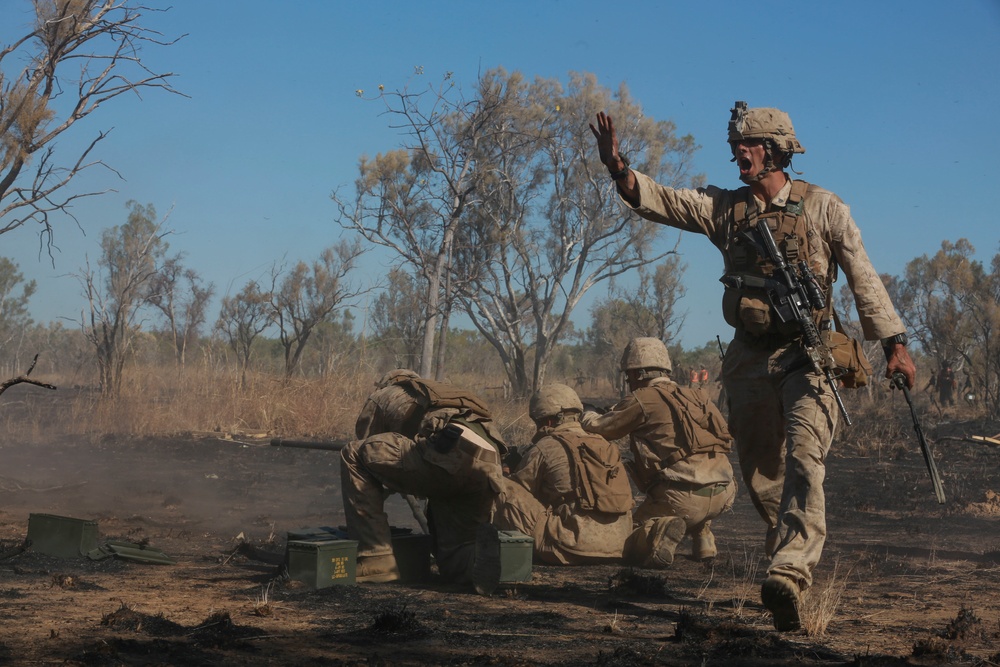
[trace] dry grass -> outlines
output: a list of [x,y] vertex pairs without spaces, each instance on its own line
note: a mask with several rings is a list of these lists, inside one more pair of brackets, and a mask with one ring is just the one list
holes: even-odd
[[826,581],[819,585],[814,584],[803,596],[800,611],[802,625],[808,635],[814,637],[820,637],[825,636],[828,626],[835,616],[842,600],[852,568],[842,576],[838,576],[840,564],[838,559],[834,564],[833,569]]
[[[145,436],[195,432],[215,432],[239,435],[296,437],[339,440],[352,438],[357,414],[381,373],[360,366],[321,378],[285,377],[261,372],[249,373],[242,387],[237,374],[204,366],[185,368],[133,367],[126,374],[118,398],[103,397],[95,388],[62,385],[57,377],[50,380],[60,388],[53,391],[24,385],[8,391],[0,408],[0,426],[9,437],[31,442],[56,435],[96,438],[106,435]],[[495,420],[511,445],[528,444],[534,430],[524,401],[504,398],[502,391],[488,386],[481,377],[470,374],[454,376],[448,380],[480,393],[494,411]]]
[[742,570],[737,565],[736,557],[731,557],[733,582],[732,589],[732,607],[734,615],[738,618],[743,618],[748,600],[755,600],[759,594],[759,584],[757,580],[757,575],[760,562],[760,557],[756,549],[747,550],[744,545]]

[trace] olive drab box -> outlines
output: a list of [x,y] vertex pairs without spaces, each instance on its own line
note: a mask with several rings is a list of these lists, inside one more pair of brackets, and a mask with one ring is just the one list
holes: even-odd
[[693,454],[713,452],[726,453],[731,449],[732,441],[725,419],[716,407],[700,389],[684,387],[672,383],[653,385],[665,401],[670,409],[675,429],[675,443],[679,449],[676,453],[660,463],[666,468]]
[[82,558],[98,547],[98,525],[96,521],[45,514],[31,513],[29,518],[27,538],[30,542],[30,548],[36,552],[60,558]]
[[569,454],[574,485],[578,492],[580,509],[616,514],[624,514],[634,507],[632,488],[617,447],[598,436],[576,437],[570,434],[553,433],[549,435],[562,444]]
[[500,550],[501,570],[499,583],[503,584],[529,582],[532,577],[533,538],[518,531],[498,531],[500,542]]
[[286,546],[286,568],[290,579],[304,583],[313,588],[320,589],[338,585],[352,585],[356,583],[357,541],[341,539],[305,539],[289,541]]

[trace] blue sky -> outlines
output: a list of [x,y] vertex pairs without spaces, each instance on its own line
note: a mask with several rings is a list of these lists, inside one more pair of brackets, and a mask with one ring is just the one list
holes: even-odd
[[[359,157],[397,148],[401,139],[379,113],[379,103],[360,100],[354,90],[403,87],[419,66],[430,83],[450,70],[461,85],[472,86],[478,72],[498,66],[539,77],[565,79],[570,71],[591,72],[610,89],[624,82],[650,117],[672,120],[701,145],[695,165],[715,186],[739,186],[725,140],[729,111],[736,99],[787,110],[807,153],[793,163],[804,178],[836,192],[851,206],[877,270],[898,275],[912,258],[936,252],[943,240],[970,239],[984,262],[1000,251],[997,166],[1000,149],[1000,0],[787,2],[658,1],[621,3],[557,0],[498,2],[284,1],[152,0],[169,11],[149,15],[145,23],[168,36],[186,35],[177,45],[145,54],[152,69],[175,72],[174,86],[189,98],[148,92],[140,99],[122,98],[102,108],[60,140],[59,150],[70,154],[100,130],[114,129],[99,146],[99,157],[125,177],[95,171],[78,185],[118,190],[78,205],[82,231],[69,220],[57,221],[55,265],[39,252],[35,231],[25,228],[0,236],[0,254],[17,260],[24,275],[39,282],[30,307],[36,320],[77,319],[84,304],[74,273],[97,256],[101,229],[125,222],[127,200],[154,205],[161,215],[170,211],[171,247],[222,294],[237,293],[248,280],[266,277],[273,262],[311,260],[340,237],[330,192],[352,186]],[[720,315],[722,257],[702,236],[684,235],[680,248],[687,263],[684,344],[692,347],[731,334]],[[4,0],[0,40],[5,45],[30,16],[30,1]],[[367,268],[373,279],[385,271],[373,257]],[[590,319],[582,309],[574,319],[583,328]],[[672,245],[676,234],[665,229],[662,243]]]

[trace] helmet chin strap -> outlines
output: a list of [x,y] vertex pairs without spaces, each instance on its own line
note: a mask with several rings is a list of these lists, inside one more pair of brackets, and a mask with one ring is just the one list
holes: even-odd
[[741,175],[740,180],[749,185],[753,183],[761,181],[771,173],[781,170],[774,162],[773,155],[774,145],[771,139],[766,139],[765,142],[766,149],[764,159],[765,164],[761,170],[755,176]]

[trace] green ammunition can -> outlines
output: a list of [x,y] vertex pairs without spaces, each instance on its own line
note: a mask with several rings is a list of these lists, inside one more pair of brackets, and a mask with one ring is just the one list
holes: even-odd
[[286,566],[289,578],[304,583],[313,588],[320,589],[336,585],[353,585],[356,581],[357,548],[359,542],[352,540],[334,539],[330,540],[292,540],[286,544]]
[[31,549],[39,553],[61,558],[79,558],[84,557],[98,546],[98,525],[96,521],[66,517],[48,514],[31,513],[29,517],[27,537],[31,544]]
[[500,540],[501,572],[500,583],[512,583],[527,582],[531,580],[532,574],[533,538],[518,531],[498,531]]

